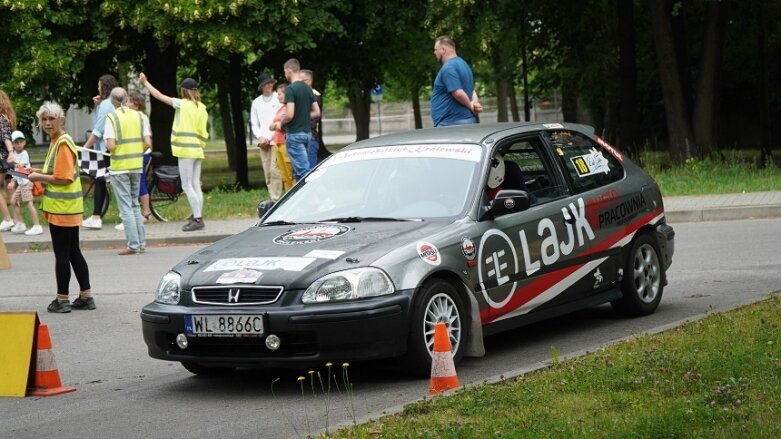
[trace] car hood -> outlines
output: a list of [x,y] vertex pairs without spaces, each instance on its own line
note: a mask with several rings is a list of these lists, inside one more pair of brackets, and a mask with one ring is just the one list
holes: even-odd
[[[330,272],[371,265],[376,260],[392,251],[430,235],[447,226],[449,222],[388,221],[340,224],[303,224],[292,226],[254,226],[238,234],[219,241],[193,254],[178,264],[174,269],[182,275],[182,288],[187,289],[194,286],[241,283],[260,285],[284,286],[287,290],[307,288],[314,280]],[[418,257],[417,253],[411,252],[411,256]]]

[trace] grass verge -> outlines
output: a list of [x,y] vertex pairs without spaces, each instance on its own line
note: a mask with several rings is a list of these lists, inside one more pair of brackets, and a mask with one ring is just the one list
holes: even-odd
[[422,438],[561,438],[582,437],[605,438],[776,438],[781,437],[781,301],[779,294],[772,294],[770,299],[726,313],[716,314],[664,333],[637,337],[586,356],[557,363],[545,369],[494,385],[482,385],[461,390],[451,396],[439,397],[408,405],[401,414],[386,417],[357,427],[341,430],[328,437],[372,438],[379,437]]

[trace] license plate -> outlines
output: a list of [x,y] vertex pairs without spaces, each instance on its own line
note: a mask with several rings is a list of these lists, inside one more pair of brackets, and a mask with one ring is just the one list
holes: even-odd
[[185,315],[185,332],[190,335],[203,336],[207,337],[212,336],[258,336],[264,333],[263,315]]

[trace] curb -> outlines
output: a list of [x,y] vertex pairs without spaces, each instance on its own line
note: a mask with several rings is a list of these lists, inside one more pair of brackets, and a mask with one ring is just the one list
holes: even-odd
[[[175,236],[159,238],[153,238],[147,239],[147,246],[152,247],[174,245],[209,244],[233,235],[224,233],[222,234],[183,236]],[[51,241],[22,242],[5,242],[7,253],[21,253],[51,251]],[[80,239],[80,248],[83,250],[101,250],[117,248],[124,248],[127,244],[126,239],[102,239],[96,240]]]
[[728,207],[708,209],[698,209],[686,210],[666,211],[665,214],[667,221],[672,223],[685,222],[721,221],[766,218],[774,218],[781,217],[781,205],[769,205],[765,206],[756,206]]

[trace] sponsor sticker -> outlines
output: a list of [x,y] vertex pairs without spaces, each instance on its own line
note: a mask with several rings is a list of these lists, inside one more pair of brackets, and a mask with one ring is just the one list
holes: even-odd
[[441,263],[441,258],[440,254],[438,250],[434,245],[427,242],[419,242],[417,245],[417,250],[418,254],[423,261],[431,265],[435,266],[439,266]]
[[544,127],[548,129],[563,129],[564,127],[562,124],[558,123],[551,123],[547,124],[543,124]]
[[356,149],[337,153],[322,165],[320,169],[340,163],[365,160],[370,160],[392,158],[440,158],[464,160],[475,162],[479,162],[481,157],[481,148],[474,145],[431,144],[429,145],[401,145]]
[[345,253],[344,251],[329,250],[325,250],[317,249],[318,250],[313,250],[304,256],[310,258],[315,258],[335,260]]
[[298,257],[255,257],[253,258],[234,258],[217,260],[204,270],[204,272],[221,271],[233,271],[243,269],[261,270],[265,271],[272,270],[301,271],[316,259],[312,258]]
[[504,207],[507,209],[512,209],[515,205],[515,201],[512,199],[505,199],[504,202]]
[[583,177],[600,173],[609,173],[609,161],[596,148],[592,148],[589,154],[574,157],[570,158],[576,170],[579,177]]
[[471,261],[476,259],[476,247],[474,243],[471,239],[467,238],[462,238],[462,251],[466,259]]
[[253,283],[261,277],[262,273],[258,271],[250,269],[240,269],[238,270],[222,274],[216,281],[217,284],[224,284],[247,283]]
[[349,227],[338,225],[317,225],[289,231],[274,238],[273,242],[277,244],[287,245],[306,244],[327,240],[345,234],[350,230]]

